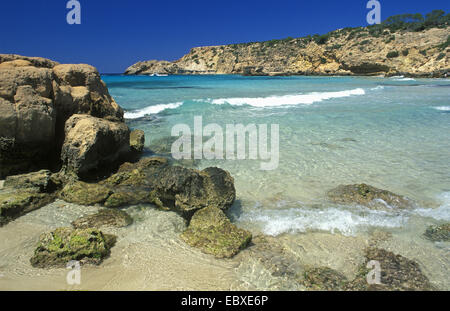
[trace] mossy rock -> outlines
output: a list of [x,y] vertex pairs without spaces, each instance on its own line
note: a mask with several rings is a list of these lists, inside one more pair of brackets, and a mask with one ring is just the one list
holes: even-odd
[[116,236],[104,234],[97,229],[90,228],[85,229],[58,228],[52,232],[46,233],[41,235],[36,249],[33,256],[30,261],[33,267],[41,268],[60,267],[65,267],[67,263],[73,260],[80,261],[81,264],[99,264],[109,255],[111,247],[116,243]]
[[70,183],[64,187],[60,194],[60,198],[65,201],[70,203],[74,203],[87,206],[92,205],[99,204],[105,202],[107,199],[113,192],[108,188],[99,184],[91,184],[79,181],[78,182]]
[[446,242],[450,241],[450,223],[448,223],[438,226],[431,226],[427,228],[424,234],[425,237],[430,240],[436,242],[440,241],[441,243],[442,241]]
[[130,134],[130,145],[131,149],[135,152],[140,153],[143,151],[145,143],[145,135],[144,131],[140,130],[133,130]]
[[10,221],[22,215],[46,205],[51,203],[54,199],[53,195],[45,193],[38,193],[34,191],[18,190],[20,191],[8,192],[8,191],[0,193],[0,226],[4,225]]
[[188,228],[182,233],[181,238],[190,246],[198,248],[205,253],[213,255],[217,258],[231,258],[244,248],[251,242],[252,236],[250,232],[238,228],[232,224],[223,211],[215,207],[208,207],[196,212],[192,218]]
[[6,188],[23,189],[27,189],[28,191],[43,192],[52,192],[56,190],[57,186],[52,177],[52,173],[47,170],[41,170],[41,171],[25,174],[20,175],[8,176],[5,181],[4,186]]
[[332,202],[343,204],[358,204],[374,209],[385,210],[391,207],[402,209],[404,209],[412,207],[412,203],[404,197],[386,190],[379,189],[366,184],[355,184],[353,185],[341,185],[334,189],[328,192],[328,196]]
[[339,291],[344,290],[348,281],[346,277],[340,273],[330,268],[326,267],[313,267],[305,269],[304,274],[304,278],[301,282],[308,290],[319,291]]
[[128,226],[133,223],[133,220],[129,214],[124,211],[111,209],[104,209],[94,214],[82,217],[72,222],[72,226],[77,229],[97,228],[106,227],[115,227],[119,228]]

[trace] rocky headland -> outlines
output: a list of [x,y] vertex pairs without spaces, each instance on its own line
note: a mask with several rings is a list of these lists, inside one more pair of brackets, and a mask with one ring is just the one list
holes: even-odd
[[132,75],[177,74],[233,74],[262,76],[291,75],[383,75],[387,76],[400,75],[419,77],[447,77],[450,70],[449,55],[450,32],[449,25],[449,14],[445,15],[442,11],[434,11],[425,17],[417,16],[393,16],[382,24],[364,27],[338,29],[327,34],[267,41],[215,46],[196,47],[179,59],[173,62],[152,60],[139,62],[126,69],[125,74]]

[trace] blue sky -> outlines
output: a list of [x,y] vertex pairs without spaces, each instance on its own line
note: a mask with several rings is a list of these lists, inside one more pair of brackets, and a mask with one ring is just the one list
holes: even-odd
[[[68,25],[66,21],[66,0],[2,0],[0,8],[0,53],[12,53],[50,58],[65,63],[88,63],[94,65],[103,73],[122,73],[126,67],[140,60],[157,59],[175,60],[188,52],[191,47],[267,40],[301,36],[317,33],[321,34],[341,27],[366,25],[366,0],[316,0],[312,1],[262,0],[229,0],[225,1],[207,0],[176,1],[134,0],[80,0],[82,25]],[[382,9],[382,19],[392,15],[406,13],[427,13],[434,9],[450,10],[450,1],[442,0],[380,0]]]

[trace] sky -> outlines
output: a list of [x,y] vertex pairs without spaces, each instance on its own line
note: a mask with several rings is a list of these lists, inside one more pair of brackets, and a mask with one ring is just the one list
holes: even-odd
[[[188,53],[191,47],[261,41],[326,33],[339,28],[361,26],[367,26],[366,16],[369,11],[366,7],[368,0],[316,0],[312,1],[296,0],[258,0],[229,0],[225,1],[209,0],[173,1],[139,0],[78,0],[81,5],[81,25],[69,25],[66,20],[66,15],[70,10],[66,8],[67,0],[0,0],[0,53],[10,53],[49,58],[62,63],[87,63],[97,67],[101,73],[122,73],[129,66],[138,61],[153,59],[164,60],[175,60]],[[380,0],[382,20],[392,15],[407,13],[427,13],[435,9],[450,11],[450,0]]]

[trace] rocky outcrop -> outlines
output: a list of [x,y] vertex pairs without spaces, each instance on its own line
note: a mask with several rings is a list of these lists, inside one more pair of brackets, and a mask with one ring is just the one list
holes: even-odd
[[238,228],[233,224],[230,221],[220,208],[210,206],[200,210],[195,213],[191,220],[188,228],[182,233],[181,238],[189,245],[193,247],[199,248],[202,252],[213,255],[217,258],[231,258],[250,243],[252,236],[250,232]]
[[[123,111],[110,95],[97,70],[89,65],[59,64],[50,60],[14,55],[0,55],[0,180],[6,176],[44,169],[58,170],[64,162],[68,169],[74,169],[75,173],[84,173],[97,166],[108,166],[113,159],[111,153],[106,156],[104,152],[96,152],[100,146],[104,147],[114,141],[113,151],[119,151],[117,157],[121,156],[129,146],[129,130],[123,122]],[[75,156],[76,148],[76,129],[80,130],[81,125],[88,127],[93,139],[87,153]],[[83,114],[88,116],[72,118],[70,124],[65,123],[74,115]],[[66,137],[68,133],[67,127],[74,128],[70,138]],[[61,151],[64,145],[65,152],[61,162]],[[75,120],[82,122],[76,126]],[[68,146],[72,141],[74,145]]]
[[425,237],[431,241],[436,242],[446,242],[450,241],[450,223],[448,223],[438,226],[431,226],[427,228],[424,234]]
[[166,158],[146,158],[134,164],[126,163],[120,167],[117,173],[97,184],[89,184],[82,182],[69,183],[61,192],[60,198],[66,201],[85,205],[102,204],[107,207],[112,208],[129,205],[151,203],[161,208],[178,212],[188,219],[198,210],[210,206],[225,210],[233,204],[236,196],[233,179],[228,172],[217,168],[209,168],[199,171],[178,166],[170,166]]
[[412,202],[406,198],[386,190],[379,189],[369,185],[363,184],[357,184],[353,185],[341,185],[334,189],[328,192],[329,199],[334,202],[340,204],[358,204],[374,209],[381,209],[383,210],[393,208],[405,209],[412,207]]
[[100,264],[104,258],[108,256],[111,248],[115,244],[116,236],[104,234],[99,230],[90,228],[85,229],[58,228],[52,232],[42,234],[39,240],[38,245],[30,261],[33,267],[42,268],[47,268],[58,267],[65,268],[68,263],[73,260],[79,261],[82,264]]
[[113,209],[103,209],[98,212],[92,215],[84,216],[72,222],[72,226],[77,229],[97,228],[108,227],[115,227],[117,228],[129,226],[134,220],[124,211]]
[[340,29],[321,36],[316,35],[300,38],[289,38],[278,40],[217,46],[197,47],[181,58],[173,62],[160,61],[140,62],[128,68],[125,74],[153,74],[157,73],[176,74],[232,74],[269,76],[284,75],[402,75],[424,77],[445,77],[450,71],[448,40],[449,28],[448,24],[439,27],[426,29],[421,31],[399,30],[387,27],[381,30],[374,27],[364,27]]

